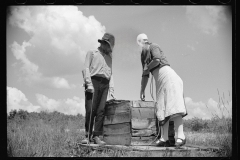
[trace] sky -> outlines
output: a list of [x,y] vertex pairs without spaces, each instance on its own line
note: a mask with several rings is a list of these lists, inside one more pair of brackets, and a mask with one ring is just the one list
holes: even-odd
[[[29,112],[56,111],[70,115],[80,114],[85,115],[85,106],[82,70],[87,51],[91,49],[97,49],[99,45],[98,41],[107,31],[115,36],[115,44],[113,52],[113,70],[115,97],[119,100],[140,100],[140,92],[142,68],[136,38],[138,34],[143,33],[147,35],[150,42],[156,43],[160,46],[172,68],[183,80],[184,96],[188,114],[184,119],[198,118],[211,119],[213,115],[232,117],[232,19],[231,14],[225,6],[154,6],[56,6],[13,6],[9,8],[9,13],[7,17],[6,47],[7,61],[7,111],[23,109]],[[155,89],[153,89],[153,99],[150,92],[151,75],[145,92],[147,101],[154,101],[156,97]],[[153,79],[154,88],[155,83]]]

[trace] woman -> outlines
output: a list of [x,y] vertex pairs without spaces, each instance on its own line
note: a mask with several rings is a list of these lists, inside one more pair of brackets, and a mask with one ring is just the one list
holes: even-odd
[[139,45],[141,52],[141,59],[143,70],[140,95],[141,100],[144,100],[145,96],[145,89],[148,82],[149,75],[150,71],[155,80],[156,88],[156,115],[160,125],[161,131],[161,137],[155,142],[157,146],[163,146],[167,147],[171,145],[170,144],[168,138],[168,134],[169,120],[174,121],[174,127],[177,132],[177,139],[175,143],[176,147],[180,147],[186,143],[186,138],[183,131],[183,117],[187,115],[187,111],[185,106],[183,94],[183,82],[182,80],[171,67],[159,46],[157,44],[151,43],[148,40],[147,35],[142,33],[137,36],[137,44]]

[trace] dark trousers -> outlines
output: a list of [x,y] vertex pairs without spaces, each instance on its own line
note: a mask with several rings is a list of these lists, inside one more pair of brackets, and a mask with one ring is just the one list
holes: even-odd
[[[109,80],[107,80],[107,79],[95,76],[91,77],[94,89],[94,93],[86,92],[85,93],[85,108],[86,110],[85,123],[86,137],[88,133],[88,131],[90,135],[97,136],[102,135],[103,129],[104,114],[105,106],[107,98],[109,86]],[[90,121],[90,116],[91,115],[92,115],[91,118],[91,124]],[[94,125],[94,131],[92,131],[93,129],[93,123]],[[90,129],[89,126],[89,122],[90,123]],[[92,110],[92,114],[91,113],[91,109]]]

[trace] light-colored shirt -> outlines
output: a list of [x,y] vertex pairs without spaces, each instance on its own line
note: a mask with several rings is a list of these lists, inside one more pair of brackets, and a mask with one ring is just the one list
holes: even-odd
[[92,76],[96,76],[105,78],[109,80],[110,80],[109,87],[110,92],[114,93],[114,85],[112,71],[112,57],[109,55],[102,53],[98,50],[91,50],[87,52],[84,65],[85,74],[84,81],[87,86],[93,85],[91,79]]

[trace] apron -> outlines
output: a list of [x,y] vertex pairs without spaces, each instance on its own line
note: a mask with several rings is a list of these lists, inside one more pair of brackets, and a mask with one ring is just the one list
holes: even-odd
[[160,121],[160,125],[164,125],[168,120],[172,118],[180,115],[183,117],[187,115],[187,112],[183,95],[183,82],[182,80],[170,66],[164,66],[160,68],[156,68],[153,72],[152,70],[152,74],[155,80],[156,88],[156,101],[155,105],[156,111],[156,115],[159,121]]

